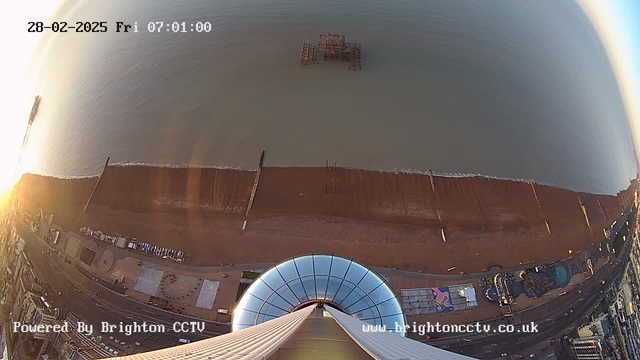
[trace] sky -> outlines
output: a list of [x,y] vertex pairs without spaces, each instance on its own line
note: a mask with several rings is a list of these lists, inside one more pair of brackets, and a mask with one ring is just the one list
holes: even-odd
[[[16,180],[15,173],[23,138],[34,97],[38,92],[34,87],[37,69],[29,69],[29,64],[40,37],[40,33],[27,33],[28,21],[42,21],[49,24],[57,8],[65,0],[0,0],[0,28],[5,43],[2,49],[8,49],[0,61],[0,84],[0,97],[2,104],[2,114],[0,120],[0,192],[12,188]],[[580,4],[595,26],[603,42],[614,69],[630,123],[631,129],[637,152],[640,141],[640,4],[640,0],[576,0]],[[28,170],[36,158],[24,157],[18,174]],[[37,139],[30,139],[31,146],[37,143]]]

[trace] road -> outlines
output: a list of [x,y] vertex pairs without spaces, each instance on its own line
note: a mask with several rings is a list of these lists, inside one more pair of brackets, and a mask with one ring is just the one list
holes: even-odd
[[[543,321],[534,321],[538,326],[538,332],[530,334],[516,333],[494,333],[472,336],[465,336],[472,342],[447,340],[440,342],[432,341],[428,344],[447,348],[448,350],[483,359],[496,359],[503,353],[511,353],[536,344],[570,327],[571,324],[580,319],[587,309],[591,308],[599,303],[604,295],[601,291],[605,292],[613,281],[609,277],[612,272],[621,271],[619,267],[605,272],[598,272],[599,277],[594,276],[590,285],[585,285],[574,290],[576,295],[580,288],[583,292],[578,299],[564,306],[559,306],[556,312],[542,317]],[[531,322],[513,322],[514,329],[521,329],[523,324],[527,324]],[[499,324],[506,324],[506,321],[490,323],[495,330]],[[609,279],[605,284],[601,283],[602,279]]]
[[[511,354],[539,343],[582,322],[582,317],[588,315],[601,303],[608,289],[619,284],[630,255],[632,241],[626,241],[622,253],[608,263],[590,278],[564,295],[550,301],[543,306],[526,311],[514,317],[515,330],[523,324],[527,324],[533,321],[538,324],[538,332],[533,334],[514,333],[506,334],[502,333],[466,336],[471,342],[465,341],[458,338],[454,340],[447,338],[437,341],[430,341],[429,344],[442,347],[452,351],[483,359],[491,359],[500,358],[503,353]],[[614,229],[616,233],[623,228],[621,224],[625,222],[619,220]],[[505,320],[493,322],[494,329]],[[626,211],[621,218],[626,219],[630,212]],[[634,228],[631,227],[627,238]]]
[[[582,317],[590,313],[602,300],[606,291],[611,285],[615,281],[621,278],[625,264],[621,263],[605,272],[600,271],[597,278],[594,274],[593,283],[586,287],[583,285],[581,297],[566,306],[558,308],[557,312],[552,314],[548,314],[544,322],[539,322],[538,333],[529,336],[515,333],[501,336],[500,341],[504,343],[499,348],[486,353],[486,344],[474,344],[476,348],[466,349],[464,353],[470,355],[479,355],[480,358],[494,359],[504,353],[511,353],[534,345],[552,337],[556,334],[567,329],[571,328],[574,323],[582,321]],[[577,296],[578,289],[572,290]],[[600,283],[605,279],[605,284]]]
[[[72,265],[56,254],[50,246],[40,239],[25,226],[17,223],[17,229],[26,242],[25,251],[30,259],[36,273],[51,289],[47,297],[54,305],[62,310],[71,311],[80,318],[94,325],[94,330],[99,330],[102,322],[117,325],[121,323],[125,325],[129,324],[146,322],[150,324],[162,324],[167,328],[167,332],[163,333],[143,334],[113,334],[114,338],[129,344],[140,342],[145,348],[156,349],[179,344],[178,339],[183,338],[194,341],[230,332],[230,326],[226,324],[207,321],[169,312],[138,302],[116,293],[100,285],[82,274]],[[191,322],[194,321],[204,321],[205,329],[202,334],[196,333],[176,333],[172,331],[172,327],[175,322]],[[100,298],[95,294],[101,294]]]

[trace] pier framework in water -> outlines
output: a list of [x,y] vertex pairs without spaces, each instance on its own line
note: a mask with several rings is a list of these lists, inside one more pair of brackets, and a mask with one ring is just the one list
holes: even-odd
[[[347,42],[344,35],[329,33],[320,34],[318,49],[324,60],[339,60],[349,62],[349,70],[362,70],[362,64],[361,43]],[[316,60],[315,49],[315,45],[308,40],[304,40],[302,46],[300,58],[300,66],[306,65],[310,62],[312,63]]]
[[303,42],[300,57],[300,66],[306,65],[310,63],[314,63],[316,59],[315,55],[315,45],[310,41],[305,39]]

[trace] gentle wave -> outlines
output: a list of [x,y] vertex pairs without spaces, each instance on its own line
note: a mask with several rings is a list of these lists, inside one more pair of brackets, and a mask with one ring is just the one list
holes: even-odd
[[[149,167],[175,169],[210,169],[229,170],[255,172],[257,169],[251,169],[234,166],[211,166],[183,164],[160,164],[141,162],[120,162],[108,164],[111,167]],[[497,180],[502,180],[529,183],[557,188],[563,188],[556,184],[529,179],[506,177],[496,176],[478,173],[457,173],[432,171],[434,176],[452,178],[481,178]],[[340,169],[359,171],[366,171],[386,173],[399,174],[429,175],[429,171],[401,168],[403,169],[369,169],[350,167],[337,167]],[[62,176],[38,174],[35,175],[47,176],[59,179],[84,179],[99,176],[99,174],[84,176]],[[281,166],[273,166],[278,169]]]
[[187,168],[208,169],[233,170],[242,171],[251,171],[255,172],[257,169],[248,169],[235,166],[207,166],[203,165],[177,164],[159,164],[140,162],[118,162],[120,163],[109,164],[109,166],[131,167],[135,166],[154,167],[161,168],[184,169]]
[[[432,171],[434,176],[453,178],[474,178],[476,177],[489,179],[513,181],[517,182],[532,183],[538,185],[548,186],[556,188],[563,188],[556,184],[529,179],[506,177],[496,176],[477,173],[456,173]],[[429,170],[423,171],[425,170],[409,169],[403,168],[399,170],[395,169],[377,169],[373,170],[349,167],[338,167],[344,169],[353,170],[372,171],[388,173],[401,174],[429,175]]]
[[27,174],[39,176],[49,177],[52,178],[64,180],[76,180],[89,179],[97,177],[99,174],[90,175],[76,176],[64,176],[52,175],[40,174],[28,173],[24,173],[23,176]]

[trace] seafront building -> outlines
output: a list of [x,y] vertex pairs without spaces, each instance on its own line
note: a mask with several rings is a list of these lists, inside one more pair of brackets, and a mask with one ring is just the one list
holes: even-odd
[[59,359],[70,360],[83,360],[100,359],[112,357],[119,355],[119,353],[102,343],[102,336],[88,336],[77,331],[77,324],[78,318],[74,315],[70,313],[64,320],[56,320],[54,324],[63,325],[65,322],[69,324],[69,332],[50,333],[52,346],[48,354],[52,359],[57,355]]
[[[22,309],[18,322],[20,324],[36,326],[34,329],[38,329],[37,325],[54,325],[55,317],[53,313],[45,303],[43,298],[31,292],[27,292],[24,298]],[[22,340],[29,345],[26,351],[32,355],[36,354],[35,358],[40,358],[41,355],[45,354],[50,344],[50,339],[47,333],[36,330],[23,333],[21,333]]]
[[579,338],[572,340],[571,347],[573,356],[577,360],[604,360],[602,345],[602,338],[598,336],[591,336],[589,337]]
[[[580,327],[575,333],[570,341],[572,353],[575,359],[617,359],[632,360],[640,358],[640,321],[638,317],[637,310],[640,305],[638,288],[640,288],[638,269],[640,244],[636,230],[629,236],[623,236],[626,232],[614,235],[614,244],[616,239],[621,240],[625,245],[619,255],[624,262],[628,258],[628,262],[624,269],[622,278],[605,291],[601,304],[594,304],[597,308],[591,315],[591,321]],[[629,222],[635,221],[637,226],[638,217],[629,218]]]

